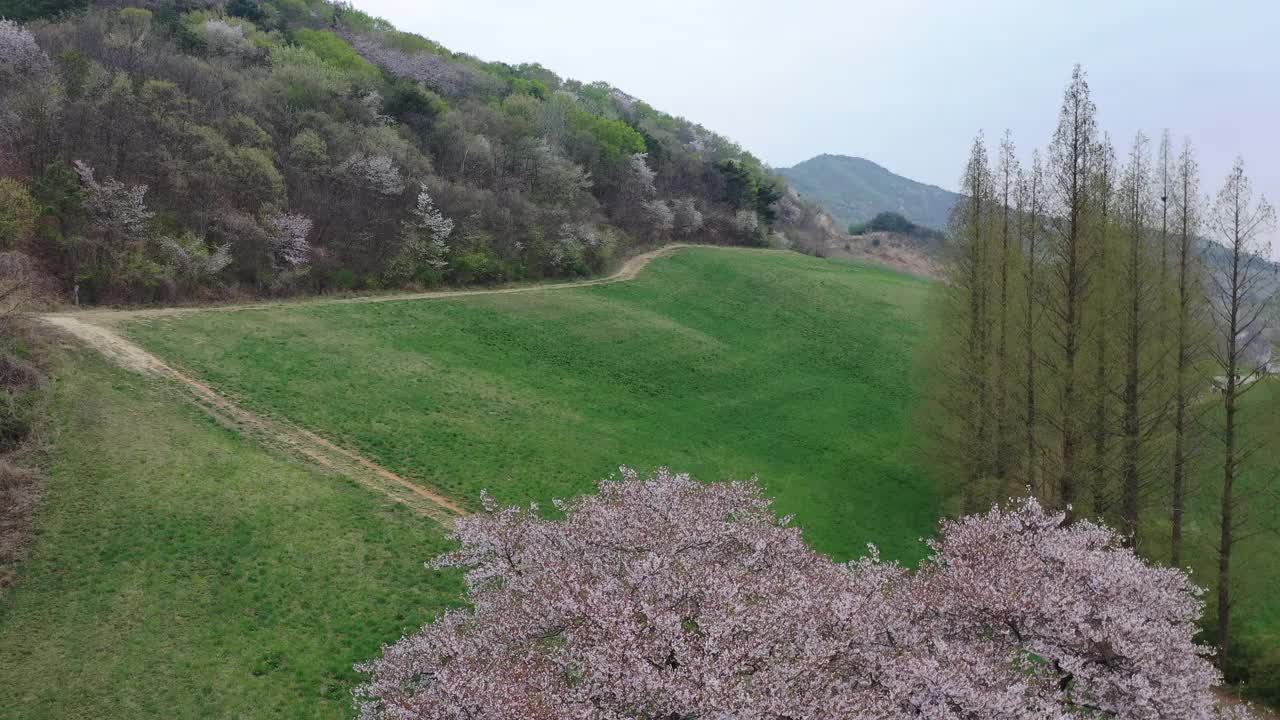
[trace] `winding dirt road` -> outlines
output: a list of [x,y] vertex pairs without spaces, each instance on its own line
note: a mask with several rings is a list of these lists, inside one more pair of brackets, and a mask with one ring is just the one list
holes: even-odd
[[110,361],[129,370],[173,381],[189,399],[207,411],[219,422],[261,442],[301,456],[320,466],[351,478],[372,489],[446,524],[468,511],[434,489],[403,477],[350,450],[339,446],[312,432],[284,421],[251,412],[202,382],[174,368],[117,332],[115,326],[123,320],[162,317],[201,312],[233,312],[308,305],[352,304],[436,300],[469,296],[539,292],[604,285],[632,280],[654,259],[666,256],[691,245],[673,244],[628,259],[618,271],[606,277],[589,280],[505,288],[414,293],[365,297],[199,307],[155,308],[136,310],[93,310],[65,313],[49,313],[38,316],[40,320],[75,337],[99,352]]

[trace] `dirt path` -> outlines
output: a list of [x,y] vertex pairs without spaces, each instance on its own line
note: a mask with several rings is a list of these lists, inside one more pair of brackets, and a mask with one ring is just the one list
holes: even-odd
[[544,285],[491,289],[430,292],[367,297],[201,307],[163,308],[118,311],[94,310],[66,313],[51,313],[39,316],[42,321],[73,336],[99,352],[110,361],[129,370],[174,381],[189,399],[197,403],[221,423],[257,440],[304,457],[323,467],[340,473],[446,524],[454,517],[466,514],[466,510],[437,491],[399,475],[350,450],[341,447],[305,429],[249,411],[204,383],[181,372],[118,333],[113,327],[122,320],[160,317],[199,312],[229,312],[303,305],[351,304],[442,299],[479,295],[539,292],[601,285],[632,280],[654,259],[669,255],[689,245],[674,244],[630,258],[617,272],[604,278]]
[[395,293],[383,295],[339,298],[328,298],[219,305],[149,308],[133,310],[96,309],[62,313],[45,314],[40,317],[51,322],[65,317],[100,326],[109,326],[125,320],[165,317],[194,313],[215,312],[235,312],[297,306],[358,304],[448,299],[468,296],[512,294],[550,291],[604,285],[632,280],[654,259],[671,255],[680,249],[695,246],[681,243],[668,245],[630,258],[614,273],[603,278],[538,285],[526,285],[487,289],[433,291],[414,293]]

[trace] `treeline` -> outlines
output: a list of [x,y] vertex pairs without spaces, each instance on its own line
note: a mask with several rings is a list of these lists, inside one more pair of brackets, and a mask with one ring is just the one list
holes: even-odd
[[64,297],[88,302],[137,301],[449,283],[485,283],[596,272],[627,246],[688,237],[725,244],[783,245],[811,211],[756,159],[734,144],[690,122],[666,115],[606,84],[568,81],[539,66],[480,62],[342,4],[313,0],[151,0],[80,7],[53,0],[17,8],[26,22],[0,21],[0,250],[29,255]]
[[[1100,130],[1084,73],[1077,68],[1066,90],[1056,131],[1044,156],[1037,150],[1024,167],[1007,133],[991,160],[983,136],[978,135],[962,177],[962,200],[953,212],[947,280],[934,307],[940,342],[928,350],[928,434],[939,463],[966,513],[1029,487],[1043,502],[1120,527],[1130,544],[1138,545],[1147,524],[1170,528],[1168,562],[1184,566],[1183,532],[1189,502],[1220,502],[1216,631],[1221,662],[1231,667],[1231,552],[1269,511],[1241,513],[1243,507],[1275,499],[1255,483],[1244,493],[1237,483],[1254,454],[1240,424],[1240,399],[1258,386],[1270,357],[1274,272],[1260,243],[1275,215],[1265,201],[1254,200],[1242,163],[1238,161],[1213,201],[1202,198],[1195,152],[1188,140],[1176,147],[1166,131],[1155,145],[1140,132],[1119,156],[1108,135]],[[1215,464],[1220,493],[1192,494],[1189,488],[1193,458]],[[1206,234],[1219,244],[1211,253],[1200,238]]]
[[877,232],[882,232],[906,235],[940,244],[945,241],[945,233],[935,229],[920,225],[914,223],[900,213],[892,212],[880,212],[867,222],[851,225],[848,230],[848,234],[856,236]]

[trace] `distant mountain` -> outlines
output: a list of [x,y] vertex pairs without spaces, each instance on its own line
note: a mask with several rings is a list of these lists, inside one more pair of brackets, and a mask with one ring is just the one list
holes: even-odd
[[857,157],[823,154],[805,161],[793,167],[778,170],[802,196],[822,205],[842,227],[867,222],[880,212],[897,212],[916,224],[938,229],[945,228],[951,208],[961,196],[936,186],[920,183],[896,174],[873,162]]

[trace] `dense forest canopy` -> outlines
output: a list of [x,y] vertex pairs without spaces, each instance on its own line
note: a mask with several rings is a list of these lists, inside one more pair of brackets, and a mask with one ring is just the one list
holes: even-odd
[[490,63],[460,54],[345,5],[318,0],[143,0],[86,4],[51,0],[0,5],[0,35],[0,250],[34,258],[58,294],[88,302],[137,301],[534,279],[596,272],[627,246],[688,237],[724,244],[789,245],[816,214],[758,160],[721,136],[655,109],[607,84],[565,80],[539,65]]

